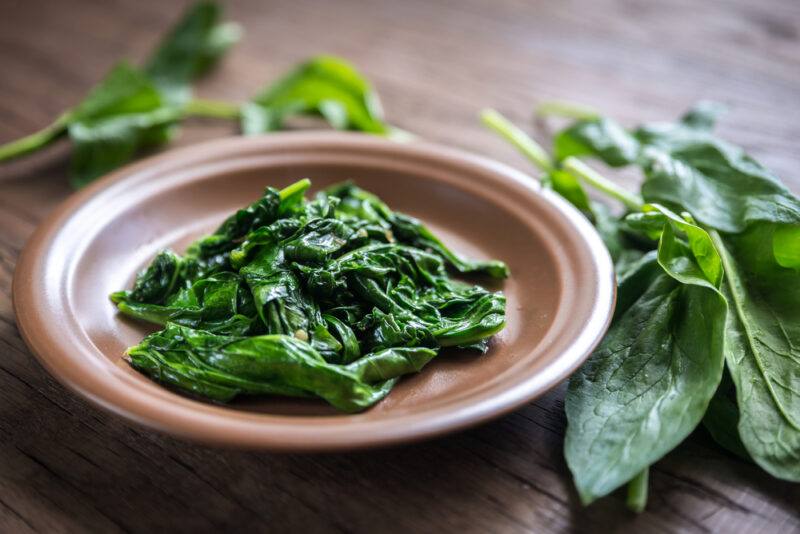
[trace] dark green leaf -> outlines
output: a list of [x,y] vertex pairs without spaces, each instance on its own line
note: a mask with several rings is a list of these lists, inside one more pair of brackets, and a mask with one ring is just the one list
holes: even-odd
[[639,141],[616,122],[606,118],[597,118],[577,122],[573,125],[557,134],[554,141],[554,149],[556,158],[560,161],[569,156],[582,156],[586,155],[597,157],[612,166],[621,166],[630,164],[636,161],[639,156],[640,148]]
[[130,348],[127,352],[133,366],[154,379],[179,389],[222,402],[228,401],[239,394],[268,394],[305,397],[309,395],[301,388],[295,388],[276,380],[252,380],[226,372],[217,366],[211,364],[216,353],[237,338],[218,336],[176,325],[168,325],[165,329],[146,337],[140,345]]
[[[354,367],[345,367],[328,364],[309,344],[289,336],[274,335],[240,338],[216,335],[170,324],[164,331],[148,336],[141,345],[128,350],[134,365],[154,378],[168,383],[173,386],[208,396],[208,385],[227,388],[220,393],[213,392],[218,400],[228,400],[237,394],[261,394],[266,393],[295,396],[313,393],[341,410],[350,412],[363,410],[383,398],[388,392],[387,381],[422,367],[436,352],[425,349],[389,352],[364,357],[365,363]],[[375,387],[367,383],[379,382]]]
[[153,260],[149,266],[137,275],[132,292],[126,292],[125,298],[135,302],[141,302],[155,304],[162,304],[179,283],[183,268],[181,258],[167,250],[159,253]]
[[139,148],[167,142],[173,134],[173,125],[180,116],[180,109],[167,105],[151,81],[137,70],[124,63],[119,63],[71,114],[68,129],[69,135],[74,144],[72,164],[72,182],[77,188],[131,160]]
[[776,177],[741,150],[703,132],[688,134],[649,131],[650,147],[645,171],[647,178],[642,187],[642,194],[647,201],[682,207],[693,215],[695,219],[706,226],[725,232],[741,232],[751,224],[761,221],[789,224],[800,224],[800,201],[789,192]]
[[[706,246],[699,243],[688,244],[677,237],[684,236],[690,242],[700,240],[701,230],[664,210],[665,218],[657,256],[647,255],[625,271],[619,283],[617,308],[611,329],[587,363],[571,378],[566,401],[568,423],[565,454],[582,501],[587,504],[626,483],[681,442],[699,423],[719,383],[723,367],[723,342],[726,302],[716,288],[715,274],[722,271],[708,266],[709,255],[694,256],[694,250],[706,251]],[[710,238],[705,234],[706,245],[710,244]],[[687,231],[699,234],[687,237]]]
[[720,386],[712,399],[704,416],[703,423],[715,441],[724,448],[743,459],[750,460],[750,457],[738,433],[739,417],[739,412],[736,402],[736,390],[729,373],[725,370]]
[[[795,269],[780,265],[775,256],[785,247],[800,248],[800,240],[775,242],[774,238],[780,227],[765,222],[753,226],[741,235],[719,236],[716,245],[722,251],[727,283],[722,286],[730,304],[726,334],[726,361],[736,387],[739,412],[739,436],[753,460],[775,477],[800,482],[800,304],[800,277]],[[792,254],[782,254],[783,259]]]
[[353,373],[361,380],[367,383],[381,382],[401,375],[420,371],[428,362],[436,356],[436,350],[421,347],[407,348],[401,348],[386,349],[365,356],[347,366],[347,370]]
[[[138,276],[133,289],[111,295],[122,314],[166,326],[130,352],[133,365],[154,378],[180,389],[225,402],[237,395],[289,391],[316,395],[347,412],[365,409],[388,393],[399,375],[420,370],[442,346],[470,346],[485,351],[489,338],[505,325],[505,299],[502,294],[451,280],[444,264],[508,271],[501,262],[472,262],[455,255],[417,221],[392,211],[379,199],[351,185],[338,186],[307,203],[302,196],[311,182],[304,179],[280,191],[268,188],[262,198],[226,219],[215,232],[192,243],[183,257],[164,251]],[[408,243],[398,242],[393,235],[394,228],[405,234]]]
[[726,232],[740,233],[751,224],[760,221],[788,224],[800,224],[800,201],[789,192],[774,175],[739,149],[713,136],[709,131],[721,109],[716,103],[702,103],[685,114],[681,122],[647,124],[630,133],[610,119],[602,118],[579,121],[557,135],[555,143],[558,160],[571,156],[590,156],[598,158],[610,165],[619,166],[635,163],[643,168],[646,179],[641,189],[644,200],[688,211],[704,226]]
[[391,238],[420,249],[429,249],[434,251],[446,260],[448,264],[461,273],[478,273],[487,274],[494,278],[506,278],[509,274],[508,268],[503,262],[490,260],[486,261],[479,261],[467,260],[449,249],[431,231],[415,218],[393,211],[375,196],[360,189],[348,183],[327,190],[327,194],[341,199],[342,203],[339,209],[344,212],[381,225],[388,231]]
[[255,323],[256,311],[248,292],[239,276],[233,273],[222,272],[197,281],[190,287],[171,294],[169,299],[162,304],[155,304],[151,302],[164,302],[158,294],[143,298],[140,292],[149,285],[173,288],[174,280],[168,285],[152,284],[151,273],[156,270],[161,263],[162,253],[148,270],[138,277],[134,291],[115,293],[112,297],[120,312],[126,315],[163,326],[169,322],[215,333],[231,335],[243,335],[256,333],[260,330]]
[[558,193],[583,212],[591,214],[593,210],[588,195],[579,180],[569,173],[559,169],[556,169],[545,174],[542,179],[543,185],[551,188]]

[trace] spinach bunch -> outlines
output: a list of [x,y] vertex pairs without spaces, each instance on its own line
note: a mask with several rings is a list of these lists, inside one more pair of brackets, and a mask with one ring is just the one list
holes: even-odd
[[74,145],[71,167],[71,182],[74,187],[81,187],[133,159],[141,150],[169,142],[177,135],[181,120],[195,116],[239,121],[242,132],[248,136],[283,129],[287,118],[301,114],[319,115],[335,128],[355,130],[401,138],[410,135],[385,123],[379,100],[370,83],[348,61],[332,56],[317,56],[306,61],[261,91],[252,101],[242,104],[213,100],[192,98],[191,84],[210,69],[240,37],[242,32],[237,24],[220,22],[221,10],[216,3],[203,1],[190,6],[182,18],[166,35],[143,67],[138,68],[125,61],[119,62],[82,102],[61,114],[53,123],[40,131],[0,147],[0,162],[25,155],[43,148],[66,134]]
[[420,371],[442,347],[457,346],[486,352],[489,338],[505,325],[505,296],[449,278],[448,272],[481,274],[498,279],[508,277],[508,268],[500,261],[469,261],[450,250],[418,220],[392,210],[377,197],[347,182],[320,192],[312,202],[303,198],[310,181],[302,180],[282,190],[268,188],[260,199],[229,217],[215,232],[191,244],[183,256],[164,250],[137,277],[132,289],[110,295],[121,313],[165,327],[126,352],[133,366],[157,381],[209,399],[225,402],[239,395],[269,394],[321,398],[342,411],[353,412],[365,409],[384,397],[402,374]]
[[[773,174],[741,150],[710,133],[721,106],[701,102],[676,122],[646,124],[630,130],[585,108],[548,104],[543,110],[578,119],[553,137],[554,158],[514,125],[492,110],[483,113],[484,122],[514,143],[544,171],[543,182],[564,196],[593,220],[615,260],[618,282],[618,300],[611,329],[585,365],[570,379],[566,400],[567,430],[564,452],[582,502],[587,504],[629,482],[629,507],[640,511],[646,503],[647,469],[681,442],[702,422],[719,445],[754,462],[777,478],[800,482],[800,201]],[[645,176],[639,195],[625,191],[577,158],[592,157],[612,167],[637,166]],[[585,184],[623,203],[627,213],[615,218],[604,205],[588,200]]]

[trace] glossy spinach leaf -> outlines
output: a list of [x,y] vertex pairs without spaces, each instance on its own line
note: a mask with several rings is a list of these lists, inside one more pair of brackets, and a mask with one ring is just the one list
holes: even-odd
[[166,329],[147,337],[140,345],[129,349],[128,354],[134,367],[154,378],[171,386],[220,401],[228,401],[237,395],[268,394],[295,396],[317,395],[344,412],[360,411],[376,403],[386,395],[398,376],[420,370],[437,353],[429,349],[396,349],[366,356],[348,367],[329,364],[309,344],[290,336],[270,335],[247,337],[221,336],[169,323]]
[[132,290],[113,293],[112,298],[118,299],[116,301],[124,299],[139,302],[155,304],[162,304],[181,283],[183,266],[183,260],[171,251],[166,250],[159,253],[145,269],[140,272],[137,276]]
[[297,397],[311,396],[304,389],[292,387],[277,380],[253,380],[227,372],[219,367],[209,363],[214,353],[236,338],[215,335],[169,323],[165,329],[147,336],[139,345],[129,348],[126,354],[132,366],[155,380],[180,390],[220,402],[226,402],[241,394],[267,394]]
[[153,266],[137,280],[137,285],[132,292],[119,292],[112,295],[112,299],[123,314],[163,326],[170,323],[227,335],[244,335],[263,332],[255,320],[255,308],[249,290],[237,274],[229,272],[221,272],[199,280],[189,286],[171,294],[164,304],[155,304],[142,299],[138,292]]
[[242,107],[242,131],[246,134],[257,134],[276,130],[281,128],[285,119],[296,114],[318,114],[336,129],[361,131],[382,134],[388,133],[391,129],[383,122],[383,113],[377,96],[370,84],[354,67],[343,59],[333,56],[317,56],[300,65],[254,98],[252,102]]
[[708,234],[662,207],[653,206],[664,220],[657,252],[649,253],[629,267],[619,281],[618,301],[612,326],[603,341],[587,362],[570,380],[566,401],[568,424],[565,446],[565,455],[582,501],[587,504],[628,482],[680,443],[699,423],[719,383],[723,367],[723,343],[726,303],[717,288],[721,266],[712,267],[708,247],[713,247]]
[[[304,179],[279,191],[268,187],[260,199],[230,216],[213,233],[192,243],[182,257],[170,251],[161,252],[137,277],[132,289],[110,295],[121,313],[165,327],[129,352],[134,366],[150,376],[179,389],[224,402],[238,395],[287,391],[321,397],[342,410],[353,411],[365,409],[388,393],[399,375],[420,370],[442,347],[457,346],[486,351],[489,338],[505,326],[505,299],[502,294],[450,279],[446,265],[456,270],[477,267],[488,274],[508,274],[505,265],[497,261],[478,263],[457,256],[418,222],[391,210],[378,198],[350,184],[334,187],[308,202],[302,197],[311,182]],[[394,228],[406,229],[406,242],[394,238]],[[287,351],[283,360],[273,353]]]
[[509,274],[508,268],[503,262],[494,260],[482,261],[469,260],[452,251],[420,221],[407,215],[393,211],[377,197],[348,182],[328,189],[325,194],[339,198],[341,202],[340,211],[346,214],[358,217],[375,224],[384,229],[390,241],[394,240],[421,249],[430,249],[443,258],[453,268],[463,274],[485,274],[498,279],[506,278]]
[[424,366],[436,356],[436,350],[422,347],[398,347],[386,349],[365,356],[345,367],[348,371],[354,374],[361,380],[367,383],[378,383],[406,374],[421,371]]

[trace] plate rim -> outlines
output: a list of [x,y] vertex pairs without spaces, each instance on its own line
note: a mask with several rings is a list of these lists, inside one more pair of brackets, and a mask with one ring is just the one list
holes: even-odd
[[[554,388],[575,371],[588,357],[602,339],[611,321],[616,298],[616,285],[612,261],[600,237],[589,221],[567,201],[526,174],[498,161],[462,150],[422,141],[399,143],[359,133],[306,131],[280,133],[249,137],[230,137],[198,143],[164,152],[123,167],[72,194],[42,221],[25,244],[15,267],[12,283],[12,299],[17,325],[23,339],[40,364],[65,387],[100,408],[141,426],[194,441],[210,444],[276,451],[313,452],[350,450],[408,443],[443,435],[481,424],[511,412]],[[149,171],[156,173],[161,166],[184,161],[183,168],[204,159],[191,154],[215,154],[237,149],[292,142],[299,148],[306,144],[354,145],[365,151],[403,151],[408,154],[479,167],[486,171],[516,182],[551,205],[583,241],[593,262],[598,281],[591,313],[579,336],[552,362],[526,380],[483,405],[460,407],[455,414],[443,408],[410,426],[383,430],[377,433],[360,432],[343,439],[330,432],[312,441],[302,434],[279,429],[272,434],[261,432],[243,440],[240,432],[250,423],[235,418],[210,425],[207,414],[193,415],[188,408],[169,409],[173,416],[183,416],[183,426],[174,427],[169,424],[169,414],[153,405],[153,410],[132,410],[107,397],[108,384],[72,378],[63,366],[75,357],[57,334],[64,333],[54,325],[36,323],[35,318],[43,307],[37,293],[40,289],[36,275],[45,272],[49,254],[61,226],[89,200],[118,184]],[[532,388],[532,381],[545,373],[544,382]],[[83,365],[95,365],[87,360]],[[136,394],[128,390],[127,396]]]

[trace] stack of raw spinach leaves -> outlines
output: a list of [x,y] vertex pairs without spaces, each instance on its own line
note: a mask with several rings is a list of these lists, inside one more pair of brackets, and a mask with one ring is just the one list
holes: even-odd
[[131,160],[143,149],[168,142],[177,135],[179,122],[188,117],[201,117],[238,121],[244,135],[260,134],[282,129],[287,119],[295,115],[308,114],[322,116],[333,128],[360,131],[401,138],[409,135],[385,123],[379,100],[368,81],[349,62],[333,56],[316,56],[302,63],[258,93],[251,101],[242,104],[213,100],[192,98],[191,84],[210,69],[241,36],[241,28],[233,23],[220,23],[221,11],[217,4],[205,1],[194,4],[162,41],[143,67],[138,68],[125,61],[118,63],[81,103],[63,113],[50,125],[40,131],[0,147],[0,162],[25,155],[43,148],[64,135],[68,135],[74,146],[71,172],[72,186],[81,187]]
[[363,410],[383,398],[402,374],[418,371],[434,357],[440,347],[457,346],[486,351],[488,339],[505,325],[505,296],[451,279],[446,270],[505,278],[509,269],[500,261],[469,261],[452,252],[417,219],[393,211],[376,197],[351,184],[337,185],[319,194],[312,202],[303,199],[310,182],[304,179],[280,191],[268,187],[262,198],[231,216],[214,233],[193,243],[182,257],[165,250],[137,277],[133,290],[114,293],[111,297],[122,313],[166,327],[127,352],[134,367],[158,381],[213,400],[227,401],[238,395],[268,394],[322,398],[337,408],[349,412]]
[[[615,260],[618,279],[618,300],[611,329],[588,361],[570,380],[566,401],[568,424],[564,451],[582,501],[587,504],[629,482],[629,506],[640,511],[646,503],[648,467],[670,451],[702,422],[720,446],[753,461],[775,477],[800,482],[800,202],[773,174],[742,151],[710,133],[721,107],[703,102],[674,123],[646,124],[631,130],[585,109],[551,104],[542,109],[578,119],[554,137],[554,160],[528,136],[492,110],[483,113],[484,122],[510,140],[544,171],[543,182],[564,196],[594,221]],[[577,158],[595,157],[611,167],[638,166],[644,174],[640,195],[622,190]],[[628,213],[614,218],[603,205],[589,200],[583,182],[624,203]]]

